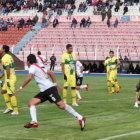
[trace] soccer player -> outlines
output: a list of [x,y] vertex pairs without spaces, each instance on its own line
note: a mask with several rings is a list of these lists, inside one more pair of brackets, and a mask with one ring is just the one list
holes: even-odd
[[67,103],[67,98],[66,100],[67,94],[67,90],[69,86],[71,87],[72,97],[72,105],[74,106],[78,106],[78,104],[76,102],[76,78],[75,63],[75,54],[73,52],[73,48],[71,44],[69,44],[66,46],[67,52],[62,55],[62,71],[64,75],[64,82],[63,95],[63,99],[64,103]]
[[140,80],[139,82],[136,86],[136,90],[135,103],[134,107],[138,108],[140,104],[140,99],[139,95],[140,87]]
[[37,61],[38,65],[42,68],[45,68],[45,65],[44,65],[47,61],[46,57],[40,54],[42,53],[39,51],[38,51],[37,55],[36,59],[37,57]]
[[106,67],[107,81],[108,93],[111,94],[112,92],[111,93],[111,88],[110,85],[111,87],[111,82],[109,80],[110,73],[108,73],[110,69],[110,64],[109,57],[106,57],[106,59],[104,63],[105,67]]
[[[49,101],[52,103],[55,103],[60,109],[64,109],[65,110],[74,116],[79,120],[79,123],[81,127],[81,130],[84,130],[86,117],[82,116],[78,113],[70,106],[66,104],[63,103],[60,96],[59,97],[58,90],[61,88],[57,85],[55,76],[52,71],[41,68],[36,62],[36,58],[35,55],[31,54],[27,57],[27,64],[29,68],[29,72],[28,76],[20,88],[16,90],[15,94],[19,92],[30,82],[33,77],[37,84],[40,89],[40,93],[33,97],[29,102],[30,113],[32,120],[32,121],[28,123],[24,126],[25,128],[38,127],[39,124],[38,124],[36,112],[36,105],[46,101],[48,100]],[[48,75],[51,77],[52,81],[52,83],[49,79]]]
[[87,83],[87,85],[82,85],[83,77],[83,70],[84,68],[80,61],[76,60],[76,92],[78,99],[77,98],[78,101],[82,100],[82,98],[79,91],[81,89],[86,88],[87,92],[89,88]]
[[[19,113],[18,114],[17,101],[15,95],[14,97],[15,87],[16,79],[15,70],[15,66],[13,58],[8,54],[9,50],[9,46],[5,45],[4,44],[1,50],[0,49],[1,60],[3,66],[4,72],[5,73],[1,75],[0,78],[5,77],[5,81],[3,86],[2,89],[2,94],[4,98],[7,108],[3,113],[8,113],[13,112],[10,114],[14,115],[18,115]],[[12,108],[13,106],[13,110]]]
[[112,86],[115,86],[116,88],[117,93],[121,92],[120,91],[120,88],[117,81],[117,67],[119,66],[120,62],[114,55],[114,51],[110,51],[109,53],[110,57],[109,60],[110,64],[110,68],[108,72],[109,76],[109,82],[111,82]]

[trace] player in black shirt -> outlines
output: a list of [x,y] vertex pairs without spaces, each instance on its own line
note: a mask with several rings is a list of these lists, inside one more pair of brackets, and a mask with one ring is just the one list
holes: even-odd
[[140,80],[139,82],[136,86],[136,92],[135,103],[134,107],[139,107],[140,103],[139,90],[140,92]]

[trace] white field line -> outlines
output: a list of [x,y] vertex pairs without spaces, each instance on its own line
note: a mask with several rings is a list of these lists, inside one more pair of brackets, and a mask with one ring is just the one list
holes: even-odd
[[18,137],[10,137],[4,136],[0,136],[0,138],[8,139],[12,139],[17,140],[15,139],[28,140],[53,140],[55,139],[43,138],[45,139],[41,138],[30,138]]
[[112,140],[113,139],[122,137],[132,135],[139,134],[140,132],[140,131],[134,131],[136,132],[131,132],[118,135],[105,138],[99,139],[100,140]]

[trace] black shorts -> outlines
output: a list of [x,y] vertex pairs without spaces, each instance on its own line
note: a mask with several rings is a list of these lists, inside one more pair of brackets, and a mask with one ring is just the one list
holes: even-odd
[[56,103],[62,100],[61,99],[61,98],[58,93],[57,89],[54,85],[54,87],[52,87],[48,89],[43,92],[41,92],[35,96],[33,97],[36,98],[41,99],[41,102],[44,102],[48,100],[49,101],[52,103]]
[[82,85],[83,77],[76,77],[76,84],[77,86],[81,86]]

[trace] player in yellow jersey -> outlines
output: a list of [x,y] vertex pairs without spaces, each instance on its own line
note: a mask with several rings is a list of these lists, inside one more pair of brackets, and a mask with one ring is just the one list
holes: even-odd
[[116,88],[117,93],[121,92],[120,91],[120,88],[117,81],[117,67],[119,66],[120,62],[114,55],[114,51],[110,51],[109,53],[110,57],[109,60],[110,64],[110,68],[108,72],[109,76],[109,80],[113,86],[117,87]]
[[[6,103],[7,109],[2,113],[6,113],[13,112],[10,114],[14,115],[18,115],[17,101],[15,95],[14,97],[15,87],[16,79],[15,70],[15,66],[13,58],[8,54],[9,50],[9,46],[5,45],[4,44],[1,50],[0,49],[1,61],[3,66],[4,72],[5,73],[0,76],[1,79],[4,75],[5,79],[5,80],[2,90],[2,94]],[[13,106],[13,110],[12,108]]]
[[104,63],[104,64],[106,68],[107,81],[108,93],[111,94],[111,82],[109,80],[110,73],[108,73],[110,69],[110,64],[109,57],[106,57],[106,59]]
[[73,48],[71,44],[69,44],[66,46],[67,52],[62,55],[62,71],[64,75],[64,84],[63,93],[63,97],[64,103],[67,103],[67,98],[66,100],[67,94],[67,89],[70,85],[71,88],[72,96],[72,105],[74,106],[78,106],[78,104],[76,102],[76,78],[75,63],[76,57],[75,59],[75,54],[73,52]]

